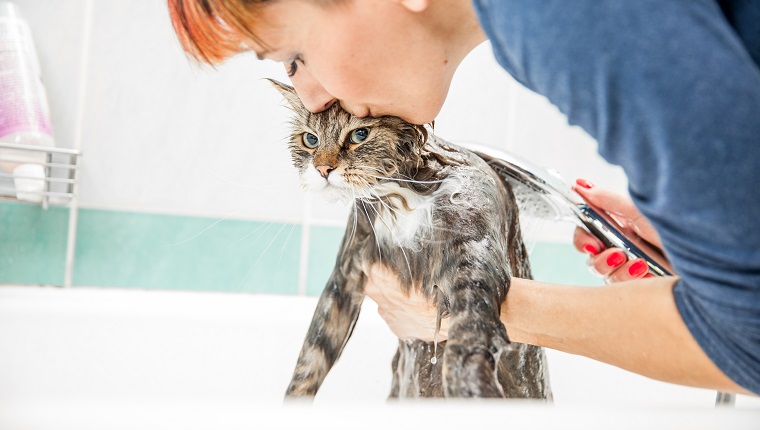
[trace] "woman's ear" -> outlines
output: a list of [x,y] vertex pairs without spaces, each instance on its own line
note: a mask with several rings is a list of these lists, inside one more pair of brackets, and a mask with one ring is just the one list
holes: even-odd
[[429,0],[392,0],[395,2],[403,6],[409,10],[413,12],[421,12],[428,8]]

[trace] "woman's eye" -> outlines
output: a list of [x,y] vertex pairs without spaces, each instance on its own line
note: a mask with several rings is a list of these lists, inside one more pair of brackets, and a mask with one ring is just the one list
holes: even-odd
[[298,67],[297,61],[298,62],[299,61],[303,62],[303,58],[300,54],[296,55],[294,59],[289,62],[286,67],[287,76],[292,77],[296,74]]
[[369,134],[369,129],[367,128],[358,128],[360,129],[353,130],[350,135],[349,139],[350,139],[351,143],[357,144],[362,142],[366,140]]
[[296,73],[297,71],[297,62],[294,60],[289,64],[286,72],[289,77],[293,77]]
[[302,135],[302,139],[303,143],[307,148],[312,149],[316,148],[318,145],[318,137],[313,134],[307,132]]

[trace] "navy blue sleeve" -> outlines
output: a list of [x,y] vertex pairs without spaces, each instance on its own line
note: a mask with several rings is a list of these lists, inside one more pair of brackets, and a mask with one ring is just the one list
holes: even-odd
[[[742,17],[760,15],[760,2],[741,0],[636,0],[474,0],[479,19],[491,41],[497,61],[520,83],[551,100],[568,118],[570,123],[581,127],[597,140],[600,154],[611,163],[622,166],[629,178],[629,191],[637,206],[659,232],[666,252],[680,278],[673,290],[677,307],[694,338],[716,365],[739,385],[760,394],[760,167],[760,69],[753,59],[760,46],[760,33]],[[732,13],[734,5],[745,11]]]

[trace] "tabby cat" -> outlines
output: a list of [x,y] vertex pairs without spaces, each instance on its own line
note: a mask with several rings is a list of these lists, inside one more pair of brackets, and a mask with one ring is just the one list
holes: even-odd
[[336,103],[323,113],[310,113],[303,105],[292,87],[272,81],[294,112],[289,146],[304,187],[329,199],[352,202],[353,207],[333,272],[320,298],[285,396],[290,397],[313,397],[349,339],[360,312],[368,269],[374,263],[381,263],[397,274],[405,291],[418,290],[437,305],[440,317],[450,317],[448,340],[437,344],[416,340],[401,340],[392,364],[393,376],[390,398],[447,397],[495,397],[551,399],[544,353],[540,347],[510,342],[499,315],[512,275],[526,279],[532,277],[518,222],[518,211],[511,189],[483,160],[470,152],[429,134],[425,127],[411,124],[395,117],[361,118],[350,115]]

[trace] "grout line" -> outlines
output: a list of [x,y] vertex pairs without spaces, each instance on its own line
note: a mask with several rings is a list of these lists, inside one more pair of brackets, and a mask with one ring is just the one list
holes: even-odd
[[152,215],[159,215],[196,218],[221,219],[228,220],[258,222],[270,222],[294,224],[302,224],[302,218],[298,217],[268,217],[248,216],[242,215],[243,210],[238,211],[220,212],[210,212],[191,210],[175,210],[153,207],[127,206],[103,204],[95,204],[85,203],[80,205],[83,209],[118,212],[134,213]]
[[304,196],[304,208],[302,222],[299,263],[298,290],[298,295],[306,295],[307,291],[308,270],[309,254],[311,218],[311,200],[308,196]]
[[84,7],[84,17],[81,50],[80,67],[78,95],[78,101],[76,121],[76,127],[74,143],[74,149],[81,150],[84,130],[84,121],[87,89],[87,85],[90,51],[89,53],[92,28],[93,4],[92,0],[85,0]]
[[294,224],[303,224],[306,217],[310,226],[331,227],[345,229],[347,220],[347,217],[339,219],[318,218],[301,216],[297,217],[268,217],[248,216],[244,215],[238,216],[231,215],[241,215],[233,210],[232,214],[223,212],[211,212],[188,210],[175,210],[152,207],[127,206],[100,204],[80,203],[79,207],[83,209],[106,211],[134,213],[154,215],[162,215],[195,218],[206,218],[213,219],[222,218],[226,220],[257,222],[270,222]]
[[[81,49],[79,82],[77,106],[76,127],[74,143],[74,149],[81,150],[84,130],[84,117],[86,101],[86,88],[89,64],[89,52],[92,28],[93,4],[92,0],[85,0],[84,7],[84,17]],[[79,205],[78,198],[78,185],[74,183],[73,196],[69,204],[69,215],[67,235],[66,254],[64,277],[64,287],[71,287],[73,283],[73,278],[75,263],[76,242],[77,234]],[[75,174],[76,180],[81,180],[78,169]]]

